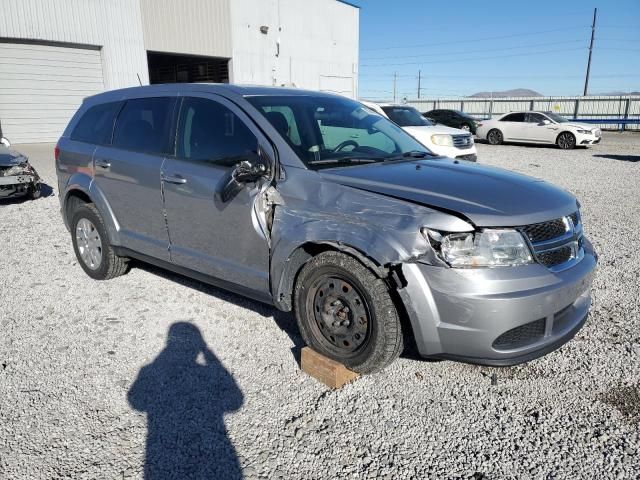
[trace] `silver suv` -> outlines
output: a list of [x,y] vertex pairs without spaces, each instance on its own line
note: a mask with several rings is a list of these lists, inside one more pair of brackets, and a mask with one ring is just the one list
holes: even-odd
[[373,372],[386,366],[402,352],[404,339],[413,337],[420,355],[492,365],[509,365],[531,360],[553,350],[572,338],[585,322],[590,304],[590,286],[598,258],[583,233],[578,201],[572,195],[545,182],[506,171],[434,155],[389,120],[351,100],[333,95],[291,89],[195,84],[173,84],[112,91],[86,99],[58,142],[56,156],[62,216],[69,230],[79,263],[89,276],[102,281],[126,273],[129,258],[140,259],[295,313],[302,338],[313,348],[359,372]]

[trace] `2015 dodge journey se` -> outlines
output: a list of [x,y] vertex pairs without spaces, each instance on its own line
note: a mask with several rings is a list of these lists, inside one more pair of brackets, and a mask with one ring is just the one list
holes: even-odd
[[392,362],[402,351],[404,339],[413,337],[421,355],[492,365],[509,365],[534,359],[566,343],[584,324],[590,305],[590,287],[597,257],[583,233],[579,204],[572,195],[543,181],[489,167],[436,156],[393,123],[355,101],[334,95],[293,89],[196,84],[140,87],[104,93],[86,99],[60,138],[55,151],[62,213],[80,265],[92,279],[108,279],[126,273],[129,258],[139,259],[294,312],[302,336],[309,346],[359,372],[375,372]]

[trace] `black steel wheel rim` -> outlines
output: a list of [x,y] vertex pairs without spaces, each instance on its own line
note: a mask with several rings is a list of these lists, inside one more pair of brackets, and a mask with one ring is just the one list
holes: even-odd
[[307,295],[307,312],[314,337],[327,349],[343,357],[355,356],[365,348],[371,336],[371,315],[366,300],[358,288],[354,286],[352,282],[338,275],[327,276],[323,275],[312,282]]

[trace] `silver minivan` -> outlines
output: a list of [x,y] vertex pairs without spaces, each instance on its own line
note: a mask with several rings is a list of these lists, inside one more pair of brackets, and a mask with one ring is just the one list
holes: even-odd
[[510,365],[531,360],[552,351],[573,337],[586,321],[590,304],[590,286],[598,258],[583,232],[578,202],[571,194],[542,181],[503,170],[436,156],[391,122],[355,101],[334,95],[293,89],[197,84],[170,84],[109,91],[86,99],[59,140],[55,152],[62,214],[82,269],[95,280],[109,279],[127,272],[129,258],[142,260],[295,313],[303,340],[314,349],[363,374],[383,369],[402,352],[405,340],[413,338],[421,356],[453,359],[488,365]]

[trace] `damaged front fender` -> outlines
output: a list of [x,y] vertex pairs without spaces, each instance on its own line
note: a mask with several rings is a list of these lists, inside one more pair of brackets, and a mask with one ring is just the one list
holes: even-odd
[[287,168],[287,181],[279,183],[277,188],[282,202],[274,207],[271,229],[271,285],[274,301],[279,308],[290,310],[294,278],[299,269],[310,256],[303,247],[310,244],[327,244],[356,256],[380,276],[384,277],[388,272],[388,267],[418,260],[429,262],[438,262],[430,246],[420,232],[420,227],[429,226],[450,231],[467,231],[473,227],[459,218],[439,211],[393,198],[324,180],[315,172],[303,169]]

